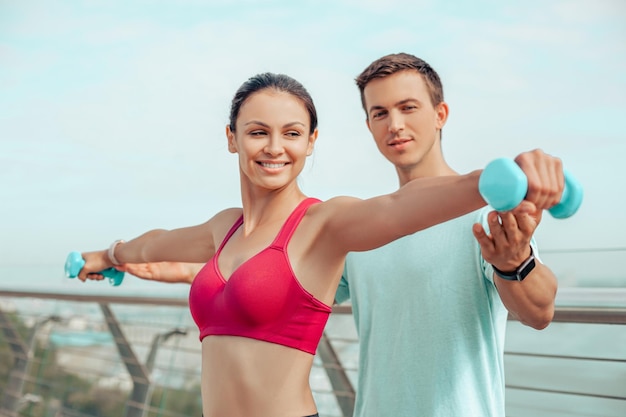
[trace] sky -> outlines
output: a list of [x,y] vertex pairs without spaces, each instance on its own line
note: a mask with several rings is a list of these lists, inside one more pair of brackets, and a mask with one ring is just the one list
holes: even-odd
[[626,141],[626,3],[620,0],[486,1],[385,0],[281,1],[224,0],[220,1],[18,1],[0,0],[0,265],[63,264],[68,251],[105,249],[115,239],[129,239],[153,228],[173,228],[202,223],[222,209],[240,205],[237,158],[227,151],[224,130],[233,93],[249,76],[266,71],[288,74],[306,85],[318,108],[320,136],[299,181],[305,193],[324,199],[343,194],[365,198],[394,191],[398,185],[393,167],[379,155],[366,127],[354,78],[372,61],[387,53],[408,52],[426,60],[440,73],[451,114],[443,131],[444,156],[459,173],[483,167],[491,160],[539,148],[562,159],[565,167],[583,184],[585,196],[581,210],[570,219],[556,220],[546,215],[536,235],[544,256],[552,257],[564,277],[602,267],[612,274],[620,273],[626,251],[626,194],[624,166]]

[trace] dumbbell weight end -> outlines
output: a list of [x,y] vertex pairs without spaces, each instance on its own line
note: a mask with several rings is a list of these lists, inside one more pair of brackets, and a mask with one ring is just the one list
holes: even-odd
[[[526,196],[528,188],[528,181],[523,171],[512,159],[504,158],[498,158],[487,165],[479,178],[479,191],[484,200],[497,211],[506,211],[511,210],[518,206]],[[565,185],[560,202],[548,210],[553,217],[560,219],[572,216],[580,207],[583,197],[582,185],[568,171],[564,170]]]

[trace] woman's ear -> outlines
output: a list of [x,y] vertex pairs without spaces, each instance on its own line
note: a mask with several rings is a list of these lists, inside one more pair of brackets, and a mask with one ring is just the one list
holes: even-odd
[[314,144],[317,139],[318,135],[318,131],[316,128],[313,133],[309,136],[309,138],[306,155],[308,156],[312,155],[314,148]]
[[235,139],[235,135],[233,131],[231,131],[230,125],[226,125],[226,134],[228,142],[228,148],[229,152],[233,153],[237,153],[237,151]]

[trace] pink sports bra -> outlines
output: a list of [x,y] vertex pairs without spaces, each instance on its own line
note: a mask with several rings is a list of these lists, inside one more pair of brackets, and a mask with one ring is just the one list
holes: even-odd
[[279,344],[314,354],[331,311],[330,307],[319,300],[303,288],[295,276],[290,264],[286,248],[290,239],[309,206],[320,201],[312,197],[301,202],[286,220],[272,244],[239,266],[226,281],[219,271],[218,258],[224,246],[237,229],[243,224],[243,216],[234,224],[211,260],[207,262],[194,279],[189,295],[189,303],[192,316],[200,331],[200,340],[209,335],[227,335],[251,338]]

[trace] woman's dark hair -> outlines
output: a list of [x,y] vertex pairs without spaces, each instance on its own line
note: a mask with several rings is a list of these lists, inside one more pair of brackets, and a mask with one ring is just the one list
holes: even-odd
[[294,79],[284,74],[276,74],[267,72],[267,73],[258,74],[250,78],[239,87],[231,103],[231,107],[229,121],[230,131],[235,132],[237,119],[242,105],[251,95],[265,89],[273,89],[277,91],[289,93],[302,101],[310,116],[310,135],[314,132],[318,124],[316,109],[312,99],[310,95],[303,85]]

